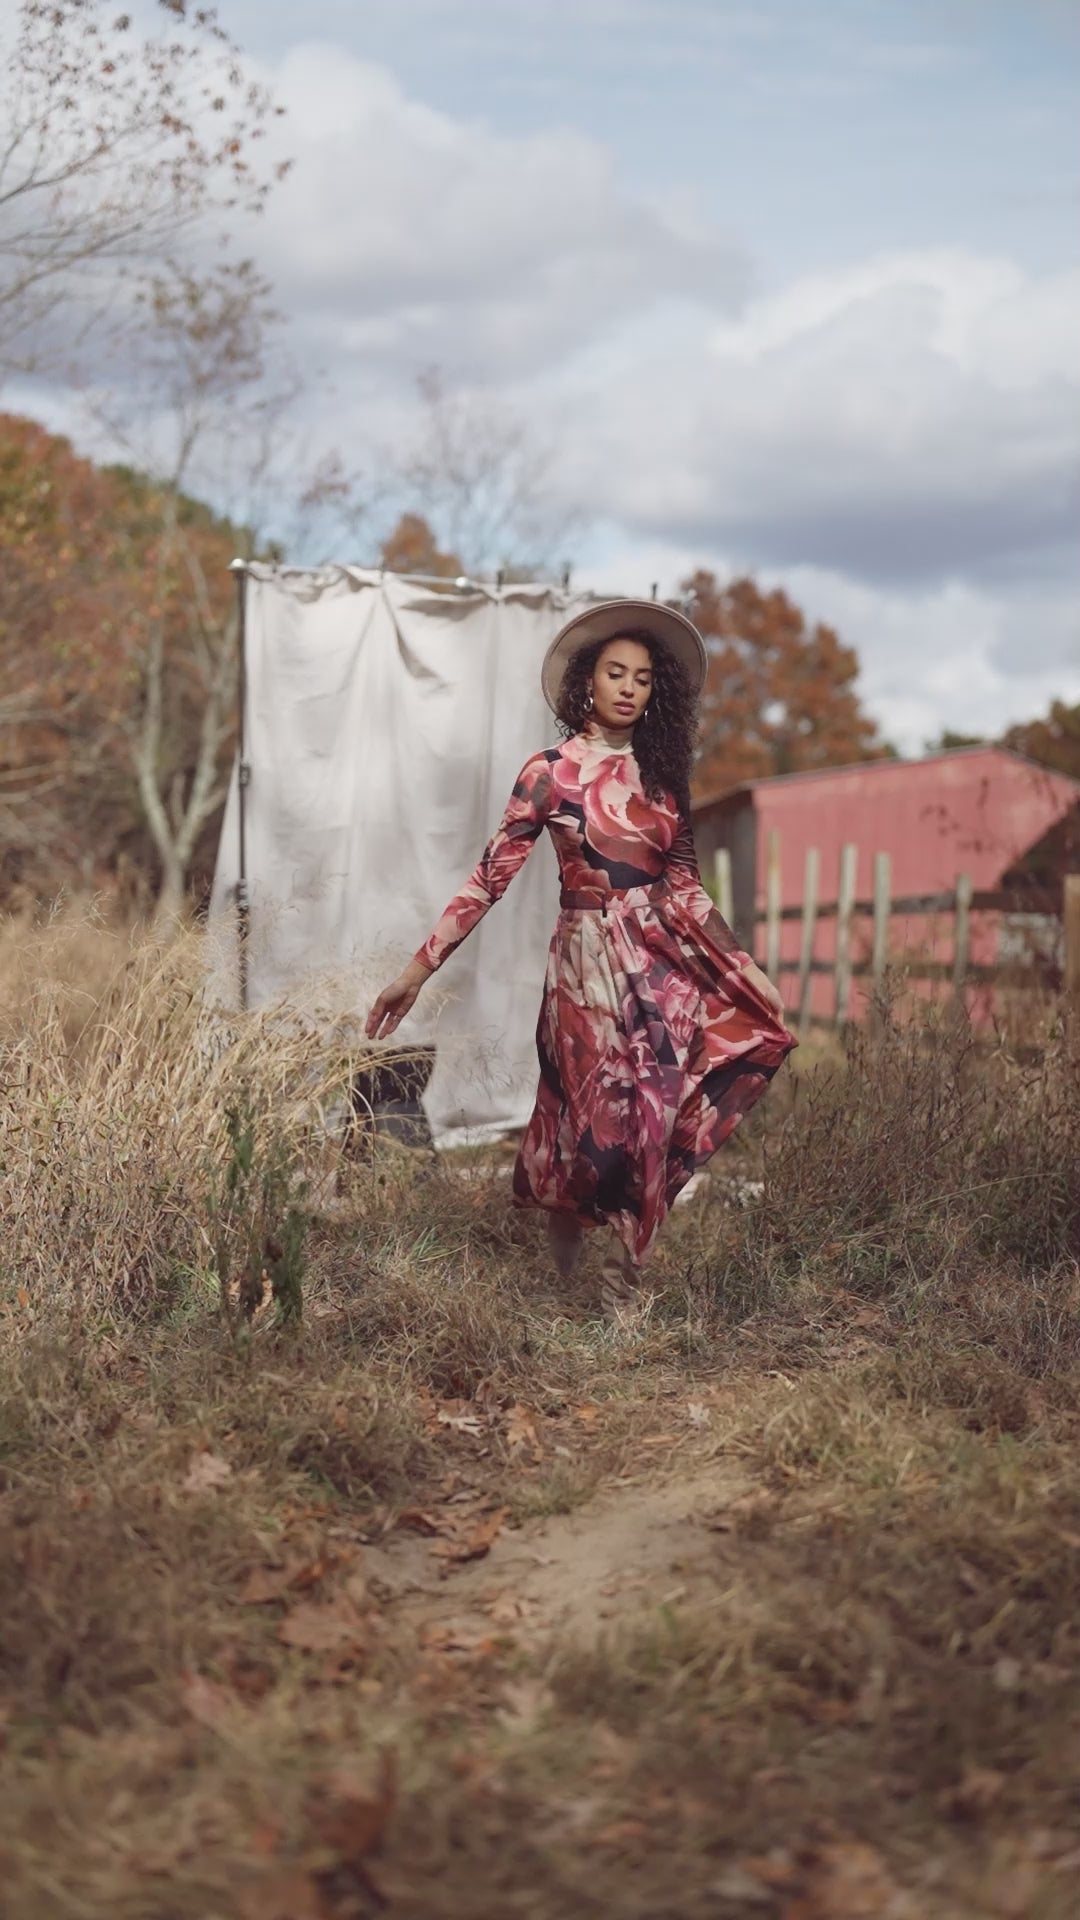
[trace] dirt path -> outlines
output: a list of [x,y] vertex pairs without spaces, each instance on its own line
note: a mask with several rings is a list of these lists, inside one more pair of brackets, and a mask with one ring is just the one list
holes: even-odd
[[732,1508],[751,1493],[753,1482],[722,1460],[680,1478],[668,1476],[655,1482],[636,1478],[605,1490],[575,1512],[526,1521],[520,1528],[500,1533],[483,1559],[443,1571],[429,1541],[399,1534],[365,1552],[365,1574],[396,1616],[421,1630],[435,1628],[450,1636],[491,1630],[492,1621],[515,1628],[520,1639],[586,1644],[623,1623],[638,1621],[664,1607],[680,1606],[714,1588],[723,1560],[723,1541]]

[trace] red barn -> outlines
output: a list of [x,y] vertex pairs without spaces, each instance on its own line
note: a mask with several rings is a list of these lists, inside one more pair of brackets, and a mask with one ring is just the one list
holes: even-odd
[[[856,898],[866,900],[872,893],[874,855],[890,855],[892,898],[951,891],[960,872],[968,874],[977,892],[1017,887],[1017,916],[976,914],[972,926],[971,960],[990,963],[1007,955],[1022,929],[1022,874],[1050,882],[1080,865],[1080,783],[1045,769],[1004,747],[979,746],[933,755],[917,761],[889,760],[750,781],[694,808],[694,830],[704,875],[712,875],[717,849],[727,848],[731,859],[734,924],[743,942],[763,958],[763,935],[755,916],[764,910],[766,862],[771,834],[777,835],[782,907],[802,904],[807,849],[820,850],[819,902],[836,901],[841,847],[857,846]],[[891,922],[890,950],[918,948],[925,957],[945,957],[953,928],[932,925],[924,915]],[[828,962],[835,954],[835,920],[824,919],[816,929],[815,956]],[[826,975],[814,979],[813,1012],[825,1016],[833,1011],[833,983]],[[799,956],[799,925],[784,921],[780,958],[790,964]],[[854,958],[865,958],[869,945],[869,923],[861,918],[855,921]],[[788,972],[783,983],[790,1001],[793,983]]]

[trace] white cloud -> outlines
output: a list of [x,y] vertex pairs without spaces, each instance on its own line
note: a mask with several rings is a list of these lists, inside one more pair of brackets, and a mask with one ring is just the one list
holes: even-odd
[[298,164],[267,214],[260,255],[293,322],[299,355],[330,375],[309,399],[311,431],[353,454],[409,434],[411,375],[426,361],[508,398],[561,446],[566,496],[587,505],[603,528],[578,574],[603,588],[668,591],[697,563],[748,571],[787,586],[811,617],[831,620],[864,661],[864,696],[890,736],[910,750],[945,725],[986,732],[1042,709],[1055,692],[1080,696],[1074,645],[1077,485],[1080,462],[1080,272],[1032,276],[1013,261],[958,248],[893,253],[799,278],[741,307],[744,264],[674,191],[661,202],[626,189],[609,149],[582,131],[501,132],[416,102],[389,72],[331,46],[304,45],[287,52],[271,78],[290,111],[281,137]]
[[280,138],[297,164],[270,207],[261,255],[315,351],[332,360],[378,359],[404,369],[432,359],[485,380],[530,372],[586,342],[628,310],[650,304],[663,292],[692,296],[722,310],[742,292],[745,265],[732,249],[673,202],[668,206],[629,195],[619,186],[609,150],[582,133],[560,127],[512,138],[409,100],[391,74],[330,47],[307,45],[289,51],[275,74],[275,86],[289,113]]
[[[589,427],[578,450],[578,489],[585,483],[607,513],[651,536],[736,550],[747,565],[815,565],[879,579],[939,582],[963,572],[997,571],[1073,544],[1080,501],[1080,371],[1072,344],[1080,334],[1080,272],[1032,280],[1012,264],[957,252],[883,257],[852,270],[803,280],[749,307],[738,320],[703,327],[696,347],[671,356],[653,349],[608,392],[596,379],[583,399]],[[632,381],[636,405],[626,407],[626,381]]]
[[1080,662],[1075,645],[1076,596],[1067,591],[1047,589],[993,592],[957,578],[924,590],[880,589],[843,576],[812,569],[794,569],[785,573],[786,588],[815,617],[835,625],[846,642],[855,646],[862,665],[861,694],[887,737],[907,752],[916,752],[946,726],[958,731],[994,736],[1011,722],[1044,713],[1053,697],[1080,699]]
[[[834,625],[844,643],[854,647],[860,663],[859,694],[887,738],[904,753],[917,753],[945,728],[995,737],[1010,723],[1043,714],[1054,697],[1080,701],[1080,651],[1076,644],[1078,594],[1074,587],[1038,584],[997,590],[957,578],[930,587],[882,586],[838,571],[800,566],[758,569],[756,577],[763,589],[782,588],[801,607],[808,621]],[[610,526],[599,536],[579,574],[579,584],[617,593],[648,595],[655,583],[662,597],[672,596],[696,567],[710,567],[722,581],[743,570],[728,553],[645,538],[632,543]]]

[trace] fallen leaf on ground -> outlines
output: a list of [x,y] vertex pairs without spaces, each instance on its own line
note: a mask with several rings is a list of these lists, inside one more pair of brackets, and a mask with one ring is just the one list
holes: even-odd
[[850,1324],[855,1327],[866,1328],[888,1325],[888,1316],[883,1308],[870,1306],[863,1306],[852,1317]]
[[999,1798],[1006,1783],[1006,1776],[997,1770],[978,1766],[969,1766],[959,1780],[939,1795],[939,1805],[944,1813],[954,1818],[971,1819],[981,1817]]
[[253,1568],[239,1597],[242,1605],[261,1605],[277,1601],[283,1598],[289,1587],[289,1568]]
[[529,1609],[527,1603],[519,1596],[508,1593],[498,1593],[484,1603],[484,1610],[496,1625],[507,1627],[519,1624],[527,1617]]
[[588,1403],[578,1406],[574,1411],[574,1418],[586,1426],[592,1426],[596,1421],[600,1412],[599,1405]]
[[233,1472],[231,1464],[222,1457],[208,1451],[201,1451],[194,1456],[182,1484],[183,1492],[202,1492],[215,1490],[231,1479]]
[[251,1833],[249,1842],[252,1852],[263,1857],[270,1857],[278,1852],[283,1836],[283,1828],[277,1820],[265,1819],[259,1823]]
[[996,1869],[993,1885],[989,1892],[989,1911],[1000,1920],[1028,1920],[1033,1911],[1033,1903],[1038,1892],[1041,1875],[1040,1870],[1032,1862],[1018,1862],[1013,1865]]
[[434,1536],[446,1533],[451,1530],[451,1524],[447,1518],[421,1509],[412,1508],[403,1510],[397,1517],[396,1526],[403,1528]]
[[917,1911],[906,1894],[896,1885],[881,1854],[873,1847],[860,1841],[841,1841],[822,1847],[807,1869],[802,1892],[783,1909],[783,1920],[918,1920]]
[[312,1823],[321,1840],[333,1851],[339,1863],[364,1876],[365,1863],[380,1850],[389,1821],[397,1802],[397,1757],[392,1749],[384,1749],[380,1756],[378,1778],[374,1785],[352,1769],[338,1768],[321,1780],[311,1805]]
[[793,1855],[784,1848],[776,1848],[763,1856],[748,1856],[736,1863],[741,1869],[766,1887],[783,1890],[791,1887],[796,1877],[797,1869]]
[[475,1412],[468,1411],[468,1404],[450,1402],[438,1407],[436,1417],[437,1423],[452,1430],[467,1433],[473,1436],[481,1436],[486,1432],[484,1423]]
[[725,1507],[703,1512],[698,1515],[698,1523],[713,1532],[728,1533],[760,1529],[772,1519],[779,1507],[777,1496],[767,1489],[759,1489],[741,1496]]
[[182,1704],[189,1715],[201,1725],[216,1731],[230,1719],[235,1717],[239,1703],[230,1689],[196,1672],[187,1672],[182,1676],[180,1690]]
[[480,1521],[470,1534],[462,1537],[437,1541],[432,1548],[432,1553],[443,1561],[447,1566],[464,1563],[485,1556],[490,1550],[508,1515],[508,1509],[501,1508]]
[[525,1678],[508,1682],[503,1690],[503,1700],[496,1717],[507,1730],[523,1734],[531,1733],[553,1706],[555,1697],[550,1687],[539,1680]]
[[600,1592],[603,1597],[613,1597],[619,1594],[639,1590],[648,1584],[649,1575],[629,1576],[625,1574],[619,1574],[610,1580],[603,1583],[600,1588]]
[[726,1903],[736,1903],[740,1906],[771,1906],[775,1897],[769,1887],[738,1865],[732,1865],[723,1869],[710,1886],[709,1890],[714,1897]]
[[516,1404],[509,1409],[506,1418],[506,1436],[511,1453],[530,1451],[534,1461],[539,1462],[543,1457],[543,1449],[537,1433],[535,1413],[525,1405]]
[[628,1818],[610,1824],[589,1837],[589,1845],[596,1847],[612,1847],[619,1848],[636,1843],[647,1836],[648,1828],[640,1821]]
[[344,1582],[343,1592],[360,1608],[365,1609],[371,1604],[372,1592],[367,1576],[363,1571],[358,1570],[351,1573]]
[[855,1719],[855,1703],[847,1699],[835,1697],[824,1697],[812,1694],[800,1688],[792,1688],[792,1706],[810,1721],[823,1726],[842,1726],[850,1724]]
[[276,1675],[273,1667],[264,1661],[254,1657],[244,1647],[235,1645],[221,1649],[220,1663],[229,1683],[238,1697],[249,1703],[261,1700],[269,1693],[275,1681]]
[[327,1910],[314,1880],[307,1872],[295,1871],[279,1877],[277,1872],[272,1883],[262,1875],[257,1883],[241,1895],[241,1911],[245,1920],[326,1920]]
[[314,1560],[292,1560],[282,1567],[264,1567],[252,1569],[240,1596],[241,1603],[247,1605],[267,1604],[281,1599],[291,1592],[307,1591],[316,1585],[338,1564],[339,1555],[331,1554]]
[[703,1402],[695,1401],[689,1401],[686,1407],[686,1416],[690,1425],[698,1429],[705,1428],[711,1421],[711,1411]]
[[465,1624],[429,1623],[422,1631],[420,1636],[421,1644],[430,1651],[441,1653],[457,1653],[488,1656],[494,1653],[497,1647],[496,1638],[486,1629]]
[[608,1781],[619,1776],[630,1762],[634,1749],[631,1741],[611,1728],[605,1721],[592,1728],[591,1745],[594,1758],[590,1767],[590,1776],[597,1781]]
[[278,1630],[278,1637],[283,1643],[300,1651],[317,1653],[354,1654],[366,1650],[369,1636],[366,1620],[347,1596],[342,1595],[328,1601],[302,1601],[296,1604],[283,1619]]

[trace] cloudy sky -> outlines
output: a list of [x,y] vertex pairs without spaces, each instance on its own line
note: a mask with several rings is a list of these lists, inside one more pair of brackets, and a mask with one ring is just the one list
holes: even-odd
[[416,371],[427,364],[512,406],[557,448],[557,483],[589,516],[574,555],[578,580],[612,590],[671,589],[692,565],[783,583],[813,616],[832,620],[861,653],[864,696],[889,736],[909,752],[945,726],[980,732],[1041,711],[1055,693],[1080,699],[1080,164],[1074,131],[1080,99],[1080,32],[1070,0],[549,0],[221,0],[220,13],[288,107],[286,142],[297,166],[267,217],[261,249],[304,354],[331,374],[337,434],[359,449],[406,415]]

